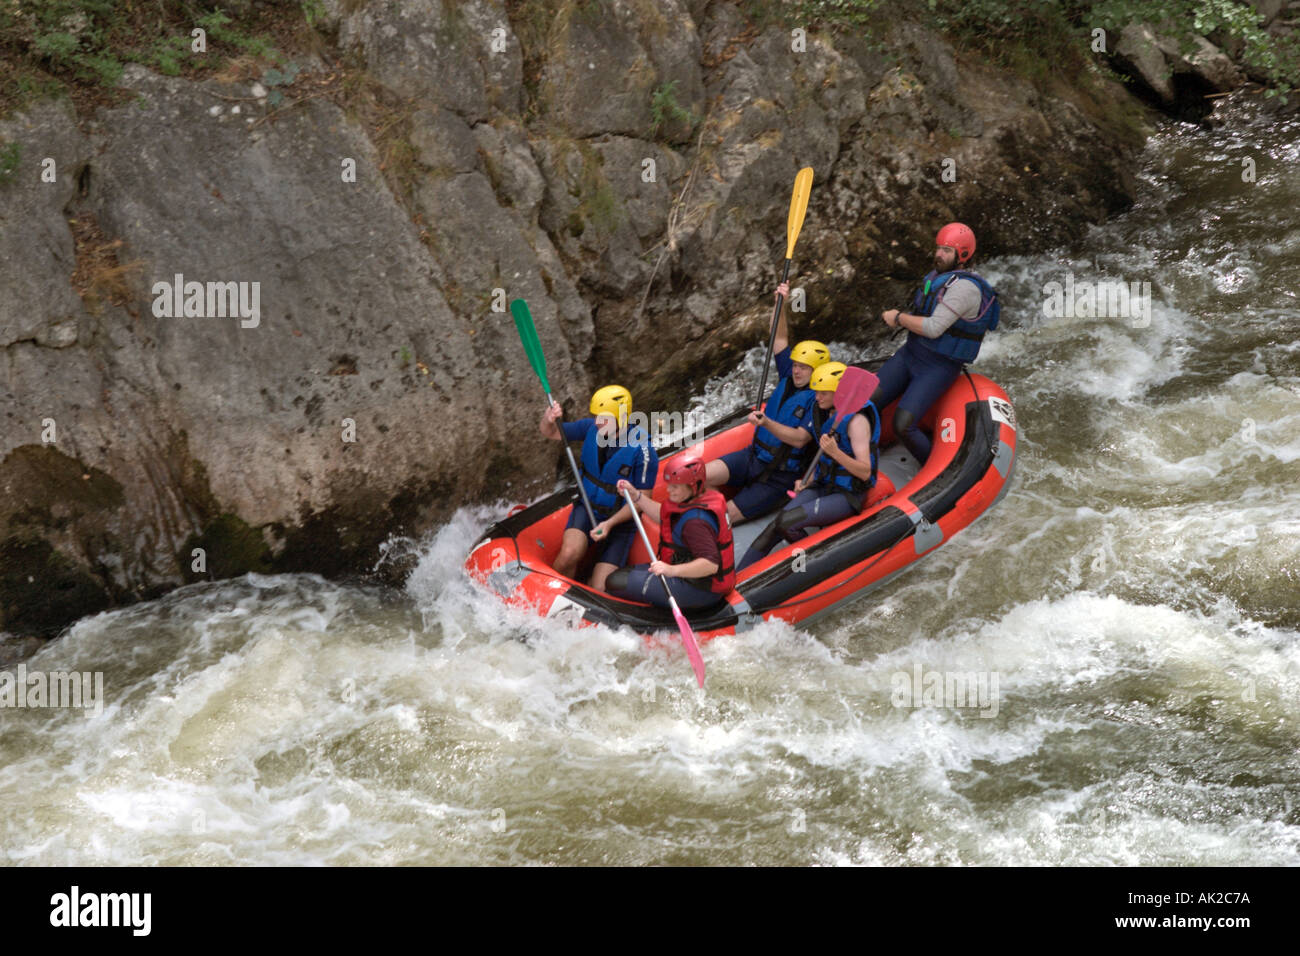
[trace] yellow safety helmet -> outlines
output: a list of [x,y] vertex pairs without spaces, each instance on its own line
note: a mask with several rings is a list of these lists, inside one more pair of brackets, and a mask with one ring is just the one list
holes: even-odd
[[844,363],[836,362],[826,362],[815,369],[810,380],[809,387],[814,391],[823,391],[834,392],[848,367]]
[[830,361],[830,355],[828,347],[819,341],[811,340],[805,340],[796,344],[791,351],[790,357],[791,361],[808,365],[815,370],[822,365]]
[[594,415],[606,414],[614,417],[618,422],[620,428],[626,427],[628,417],[632,411],[632,399],[628,390],[618,385],[609,385],[599,389],[593,394],[590,404],[590,412]]

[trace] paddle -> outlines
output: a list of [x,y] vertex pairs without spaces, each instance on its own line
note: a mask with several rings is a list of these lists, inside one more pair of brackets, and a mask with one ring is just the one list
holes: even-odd
[[[795,180],[787,224],[787,250],[781,282],[787,281],[795,244],[802,227],[808,204],[813,177],[812,167],[804,167],[798,173]],[[770,329],[769,338],[755,407],[762,407],[763,398],[771,360],[778,323],[783,305],[784,297],[778,294]]]
[[[879,383],[878,377],[873,373],[857,367],[849,367],[843,372],[834,394],[834,406],[836,414],[831,427],[837,427],[845,416],[858,412],[870,399]],[[814,474],[823,449],[819,448],[800,484],[801,490],[806,487]],[[792,490],[786,493],[792,498],[796,497],[796,492]]]
[[[681,639],[696,675],[698,684],[701,688],[704,686],[705,668],[693,630],[678,606],[668,586],[667,580],[661,575],[657,575],[663,585],[674,617],[680,631]],[[627,490],[623,490],[622,494],[631,510],[633,520],[652,561],[657,553],[646,532],[637,508]]]
[[[527,303],[522,299],[517,298],[511,302],[510,309],[515,322],[520,339],[529,361],[545,392],[549,405],[553,407],[557,404],[553,398],[547,376],[545,359]],[[594,529],[597,522],[571,448],[563,437],[563,432],[561,427],[561,438],[591,525]]]

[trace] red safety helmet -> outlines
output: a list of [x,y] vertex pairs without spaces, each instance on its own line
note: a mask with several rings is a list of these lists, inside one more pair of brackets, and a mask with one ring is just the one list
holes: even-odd
[[972,257],[976,248],[976,240],[973,231],[963,223],[955,222],[946,225],[940,229],[936,236],[936,246],[946,246],[954,248],[957,252],[958,261],[964,263]]
[[697,493],[700,485],[704,483],[706,476],[706,470],[703,461],[697,458],[672,463],[665,468],[664,475],[665,481],[669,483],[690,484],[695,486]]

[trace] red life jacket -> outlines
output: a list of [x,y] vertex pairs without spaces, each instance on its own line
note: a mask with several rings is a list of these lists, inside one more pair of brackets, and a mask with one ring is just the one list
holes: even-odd
[[[679,529],[686,522],[679,520],[689,512],[695,511],[710,515],[716,523],[721,565],[717,573],[706,579],[713,593],[726,594],[734,587],[735,577],[732,531],[726,511],[726,498],[717,490],[709,490],[682,504],[665,501],[660,504],[660,541],[657,558],[669,564],[685,563],[697,557],[686,546]],[[696,514],[691,518],[703,516]]]

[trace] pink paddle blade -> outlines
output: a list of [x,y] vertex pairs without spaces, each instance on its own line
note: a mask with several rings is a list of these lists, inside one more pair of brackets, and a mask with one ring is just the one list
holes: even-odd
[[[663,576],[659,576],[677,624],[681,632],[682,640],[701,688],[704,683],[704,664],[693,632],[673,597],[667,581]],[[647,534],[636,507],[629,492],[625,490],[622,493],[630,509],[632,518],[649,555],[653,558],[656,552]]]
[[[875,373],[856,367],[849,367],[843,373],[834,394],[834,407],[837,412],[832,426],[838,426],[845,416],[857,413],[870,399],[879,383],[878,377]],[[823,452],[819,447],[802,480],[805,487],[810,482]],[[789,490],[787,496],[792,499],[796,497],[796,492]]]
[[681,638],[695,673],[699,687],[703,688],[705,677],[705,667],[696,638],[690,625],[675,602],[671,601],[671,609],[681,634]]
[[878,377],[875,373],[856,367],[849,367],[844,372],[834,394],[834,406],[836,410],[836,423],[846,415],[858,412],[871,397],[879,383]]

